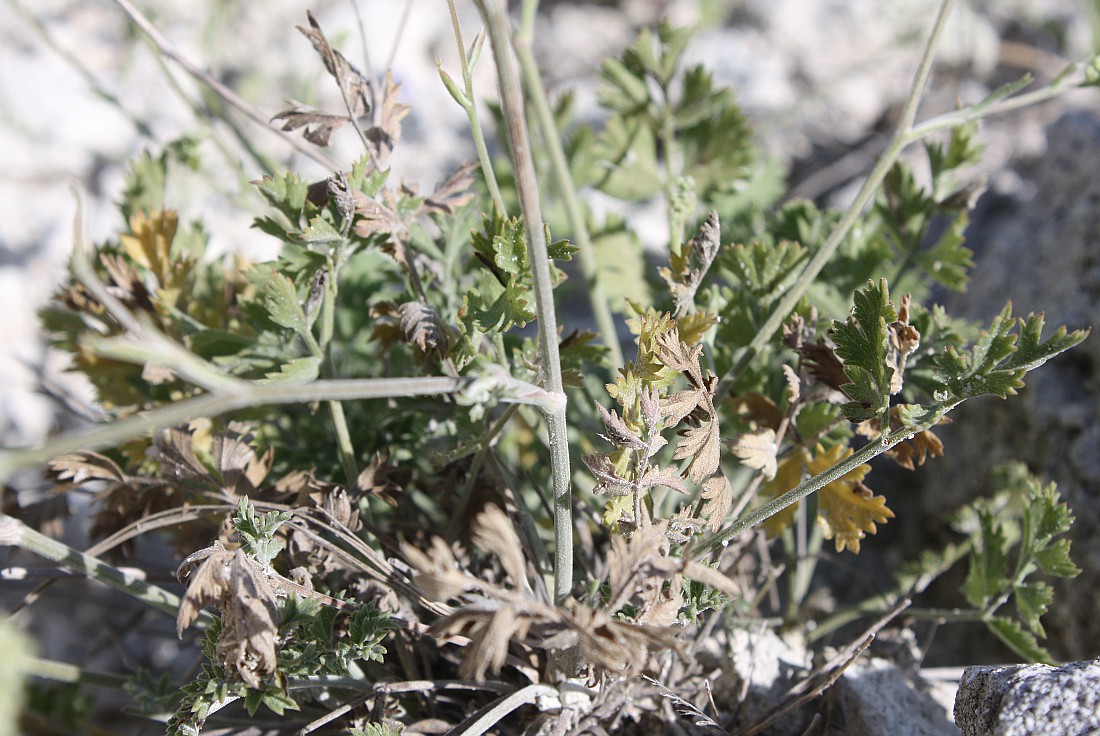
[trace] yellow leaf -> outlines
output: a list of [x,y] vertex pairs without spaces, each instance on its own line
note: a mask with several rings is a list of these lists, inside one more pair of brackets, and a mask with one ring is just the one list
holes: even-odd
[[164,210],[159,212],[151,213],[139,211],[132,214],[129,223],[131,232],[120,236],[120,241],[128,256],[137,264],[154,273],[161,285],[168,285],[172,264],[170,254],[171,246],[177,230],[178,214],[172,210]]
[[[771,498],[777,497],[795,488],[802,479],[805,450],[795,450],[778,462],[775,475],[773,479],[764,484],[762,493]],[[795,511],[798,506],[797,502],[765,520],[764,527],[768,538],[774,538],[793,523]]]
[[[887,507],[883,496],[876,496],[861,481],[870,470],[870,466],[865,464],[859,466],[844,476],[821,489],[818,502],[818,521],[825,539],[834,539],[837,553],[849,548],[856,554],[860,549],[860,541],[868,533],[874,534],[877,530],[876,523],[884,523],[895,514]],[[842,445],[836,445],[828,451],[823,451],[819,444],[814,458],[808,463],[809,471],[815,475],[835,465],[852,454],[853,450]]]

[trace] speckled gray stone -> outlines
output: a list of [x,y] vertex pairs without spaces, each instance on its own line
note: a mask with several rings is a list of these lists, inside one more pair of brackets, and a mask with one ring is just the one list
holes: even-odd
[[954,709],[955,721],[965,736],[1081,736],[1100,733],[1100,659],[1072,663],[1056,668],[1044,665],[997,667],[987,666],[971,667],[964,671]]

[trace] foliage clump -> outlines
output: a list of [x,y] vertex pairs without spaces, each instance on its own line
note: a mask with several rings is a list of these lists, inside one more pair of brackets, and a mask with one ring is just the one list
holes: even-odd
[[[183,597],[146,587],[144,593],[176,602],[178,635],[201,627],[202,664],[177,693],[146,672],[130,683],[137,703],[150,715],[171,706],[168,734],[198,734],[233,702],[254,718],[262,706],[304,734],[337,722],[344,732],[381,735],[431,723],[488,727],[500,719],[538,734],[559,726],[573,733],[654,717],[638,693],[659,693],[701,728],[742,727],[730,704],[705,703],[712,674],[693,654],[707,635],[722,641],[745,621],[830,632],[859,615],[877,614],[872,633],[896,616],[940,574],[966,556],[969,571],[962,592],[970,614],[1027,659],[1050,659],[1038,642],[1053,590],[1035,575],[1075,576],[1065,539],[1072,517],[1055,492],[1018,468],[1005,471],[1003,494],[962,514],[963,540],[904,568],[892,593],[824,610],[811,603],[815,567],[829,552],[858,554],[894,515],[888,488],[872,490],[873,458],[884,455],[909,471],[949,451],[934,430],[963,400],[1016,394],[1026,374],[1087,337],[1061,326],[1045,339],[1043,315],[1014,318],[1010,304],[985,329],[953,320],[930,301],[934,287],[964,289],[972,262],[964,241],[969,196],[964,170],[978,158],[976,114],[956,120],[946,141],[925,146],[929,185],[892,151],[861,204],[842,214],[803,201],[781,202],[732,92],[718,87],[705,67],[683,64],[690,31],[661,24],[602,67],[601,125],[574,126],[564,103],[529,137],[524,115],[501,108],[511,157],[492,160],[480,132],[469,73],[484,39],[462,50],[464,91],[443,71],[444,85],[469,114],[480,161],[459,166],[428,195],[394,181],[388,162],[407,112],[391,75],[373,81],[333,48],[311,15],[305,33],[340,92],[342,112],[296,104],[272,118],[321,148],[348,127],[362,139],[364,157],[316,183],[291,172],[269,172],[252,183],[267,205],[253,225],[282,246],[274,261],[211,260],[201,225],[184,226],[162,194],[176,163],[202,164],[182,143],[134,162],[122,205],[126,228],[115,241],[74,249],[71,278],[41,316],[55,343],[91,381],[113,430],[46,458],[58,492],[87,487],[95,495],[94,532],[119,546],[146,530],[164,529],[182,558]],[[593,212],[577,191],[664,208],[669,228],[666,263],[652,269],[627,221]],[[554,329],[553,297],[582,279],[595,316],[623,315],[637,350],[623,362],[616,330]],[[565,162],[542,214],[518,206],[541,171],[526,171],[522,150]],[[510,58],[501,11],[481,2],[499,67]],[[568,683],[581,676],[590,687],[584,703],[566,698]],[[538,87],[526,90],[533,109],[550,108]],[[571,453],[587,471],[571,472]]]

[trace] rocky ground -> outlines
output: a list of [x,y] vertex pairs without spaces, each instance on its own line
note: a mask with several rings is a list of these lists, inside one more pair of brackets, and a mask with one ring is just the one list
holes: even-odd
[[[202,215],[217,249],[263,254],[270,243],[248,226],[261,204],[246,180],[268,173],[241,138],[276,165],[323,177],[326,172],[233,110],[222,123],[223,106],[175,64],[150,47],[115,3],[9,0],[0,11],[0,299],[0,439],[7,445],[35,442],[74,418],[39,391],[41,383],[79,407],[86,390],[60,373],[63,365],[39,340],[34,314],[60,279],[71,240],[74,186],[86,192],[91,237],[104,239],[121,225],[113,204],[122,189],[124,163],[147,148],[187,135],[197,137],[208,174],[176,186],[171,195],[185,217]],[[575,90],[580,118],[595,114],[595,72],[601,59],[630,43],[636,28],[662,14],[679,24],[702,24],[691,54],[735,88],[766,152],[791,170],[790,191],[828,203],[842,203],[874,161],[907,89],[936,0],[730,0],[623,0],[619,2],[545,2],[536,46],[551,90]],[[974,238],[978,264],[972,291],[952,298],[954,309],[984,318],[1011,294],[1022,311],[1049,305],[1051,323],[1100,324],[1094,219],[1100,209],[1094,178],[1100,144],[1096,95],[1085,92],[984,125],[988,194],[979,207]],[[333,39],[353,59],[364,58],[358,23],[366,30],[368,66],[378,71],[390,63],[412,110],[392,163],[399,178],[429,188],[455,163],[472,156],[463,114],[442,89],[434,59],[457,75],[457,58],[445,2],[365,0],[359,4],[322,0],[309,6]],[[228,84],[265,118],[285,108],[285,100],[333,101],[312,49],[293,27],[305,22],[305,4],[202,1],[191,3],[145,3],[141,9],[179,52]],[[981,99],[989,90],[1026,72],[1048,81],[1071,60],[1089,57],[1099,32],[1084,0],[973,1],[957,6],[922,116]],[[1035,390],[1009,416],[996,401],[975,410],[973,426],[1026,426],[1028,431],[968,434],[960,416],[954,444],[988,454],[1016,454],[1064,483],[1079,515],[1095,530],[1098,466],[1096,337],[1087,351],[1056,372],[1037,374]],[[1086,530],[1078,541],[1089,580],[1080,598],[1058,610],[1050,632],[1068,658],[1097,656],[1095,609],[1100,557]],[[962,500],[983,486],[972,455],[963,451],[942,468],[920,506],[927,512]],[[358,143],[350,133],[339,140],[330,155],[345,163],[355,156]],[[1004,655],[947,652],[939,659],[957,666]],[[468,41],[479,26],[472,3],[457,3]],[[488,61],[479,68],[478,83],[485,93],[493,89]],[[1069,255],[1057,249],[1071,221]],[[1045,278],[1019,278],[1022,263]],[[1053,255],[1040,256],[1029,244],[1046,243]]]

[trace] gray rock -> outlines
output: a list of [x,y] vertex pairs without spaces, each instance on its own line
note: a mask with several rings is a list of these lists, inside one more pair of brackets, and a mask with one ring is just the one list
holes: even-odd
[[1057,668],[1041,665],[999,667],[985,666],[967,668],[963,676],[954,710],[956,723],[965,736],[1068,736],[1100,733],[1100,659],[1071,663]]

